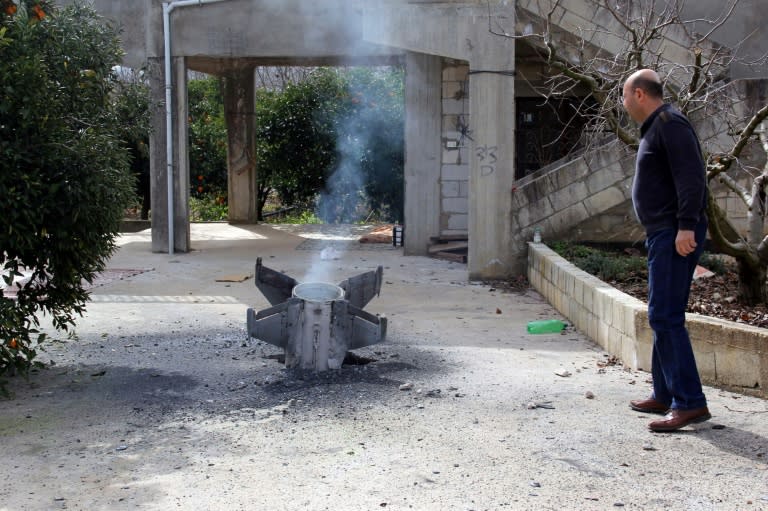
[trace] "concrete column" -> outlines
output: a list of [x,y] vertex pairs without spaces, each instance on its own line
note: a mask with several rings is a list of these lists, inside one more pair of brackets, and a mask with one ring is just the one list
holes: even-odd
[[405,100],[405,162],[404,166],[405,192],[404,210],[405,230],[404,253],[408,255],[426,255],[430,238],[439,234],[440,205],[441,131],[441,94],[442,64],[440,57],[418,53],[408,52],[406,56]]
[[[169,231],[168,226],[168,205],[167,182],[165,90],[163,71],[163,62],[161,58],[151,58],[148,65],[152,104],[152,131],[150,135],[150,178],[152,241],[152,252],[167,252]],[[174,163],[172,169],[173,173],[174,231],[174,251],[187,252],[190,248],[188,199],[189,195],[189,166],[187,141],[188,119],[186,64],[184,58],[173,58],[173,95]]]
[[150,104],[151,114],[151,131],[149,135],[150,163],[151,230],[152,240],[151,247],[153,252],[167,252],[168,246],[167,204],[166,183],[166,160],[165,109],[165,94],[163,74],[163,60],[159,58],[148,58],[147,72],[150,86],[151,100]]
[[185,58],[174,58],[174,115],[173,124],[175,132],[174,137],[176,141],[174,149],[174,196],[174,232],[175,252],[188,252],[190,248],[190,215],[189,206],[190,184],[189,149],[189,118],[187,66]]
[[254,111],[255,103],[254,91],[255,81],[253,67],[229,71],[222,79],[228,143],[227,157],[228,165],[228,198],[229,222],[234,223],[257,223],[257,173],[255,155],[255,118]]
[[[512,39],[497,36],[489,33],[487,16],[477,16],[473,20],[466,42],[470,57],[470,73],[469,80],[471,144],[470,167],[468,271],[470,279],[489,279],[504,278],[522,273],[526,270],[516,267],[511,244],[511,190],[514,179],[515,146],[514,135],[515,126],[514,43]],[[507,22],[514,20],[514,9],[506,7],[500,15],[507,16]]]

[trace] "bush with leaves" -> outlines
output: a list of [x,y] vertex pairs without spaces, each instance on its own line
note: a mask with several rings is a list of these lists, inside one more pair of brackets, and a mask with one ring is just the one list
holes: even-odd
[[136,182],[136,192],[141,205],[140,218],[147,221],[151,209],[150,184],[150,164],[149,137],[151,129],[150,110],[151,101],[150,90],[143,70],[135,71],[123,68],[118,74],[118,80],[112,95],[113,107],[119,120],[119,135],[130,155],[131,170]]
[[258,213],[260,218],[267,198],[274,189],[284,205],[299,206],[310,205],[325,182],[326,169],[331,167],[336,157],[335,150],[336,129],[334,112],[344,92],[343,86],[335,72],[330,69],[317,69],[304,81],[297,84],[290,84],[282,91],[258,90],[256,102],[256,151],[259,187]]
[[[344,74],[347,96],[342,104],[343,112],[338,118],[337,159],[336,167],[321,199],[333,207],[335,198],[343,198],[345,186],[348,191],[360,187],[365,209],[378,213],[381,219],[403,222],[404,192],[404,74],[402,69],[383,69],[357,68]],[[330,214],[322,215],[329,221],[355,221],[354,210],[337,203],[337,215]],[[343,179],[349,180],[340,190],[335,190]]]
[[388,220],[401,220],[403,207],[403,71],[398,69],[364,69],[342,70],[319,68],[310,73],[303,82],[288,85],[283,91],[263,90],[258,92],[256,105],[257,127],[256,141],[259,176],[259,216],[268,197],[274,190],[284,205],[310,207],[318,197],[318,214],[325,222],[352,222],[359,219],[364,210],[375,210]]
[[55,330],[67,330],[84,311],[89,295],[84,283],[92,281],[116,247],[114,242],[123,212],[132,197],[133,181],[130,174],[128,152],[119,137],[119,123],[111,99],[115,77],[113,69],[122,56],[116,30],[104,22],[92,8],[78,3],[59,10],[43,2],[23,2],[14,9],[7,0],[0,0],[0,81],[3,87],[3,99],[0,103],[0,218],[0,261],[4,288],[0,300],[0,375],[15,369],[24,373],[35,363],[36,351],[46,337],[39,332],[40,316],[48,315]]
[[190,190],[192,198],[205,199],[211,196],[216,204],[225,203],[228,190],[227,159],[227,135],[224,114],[224,105],[219,80],[216,76],[207,78],[191,80],[188,89],[190,116],[189,128],[190,150]]

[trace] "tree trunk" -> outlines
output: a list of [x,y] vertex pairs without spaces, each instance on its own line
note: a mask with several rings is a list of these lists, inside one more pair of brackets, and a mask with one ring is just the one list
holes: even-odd
[[764,304],[768,303],[768,286],[766,280],[768,276],[768,269],[765,264],[753,265],[750,264],[744,259],[740,257],[737,261],[739,284],[739,300],[746,305]]

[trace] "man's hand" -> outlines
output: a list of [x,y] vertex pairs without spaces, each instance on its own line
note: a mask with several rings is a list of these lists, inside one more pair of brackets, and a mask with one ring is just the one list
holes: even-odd
[[693,230],[679,230],[676,237],[675,244],[677,253],[684,257],[693,252],[697,246],[695,239],[695,234]]

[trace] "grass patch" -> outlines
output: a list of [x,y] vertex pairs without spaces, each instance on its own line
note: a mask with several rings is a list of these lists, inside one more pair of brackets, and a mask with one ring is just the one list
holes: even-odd
[[647,260],[645,256],[632,255],[619,251],[602,249],[565,242],[552,243],[551,248],[561,256],[583,270],[607,282],[621,280],[647,279]]

